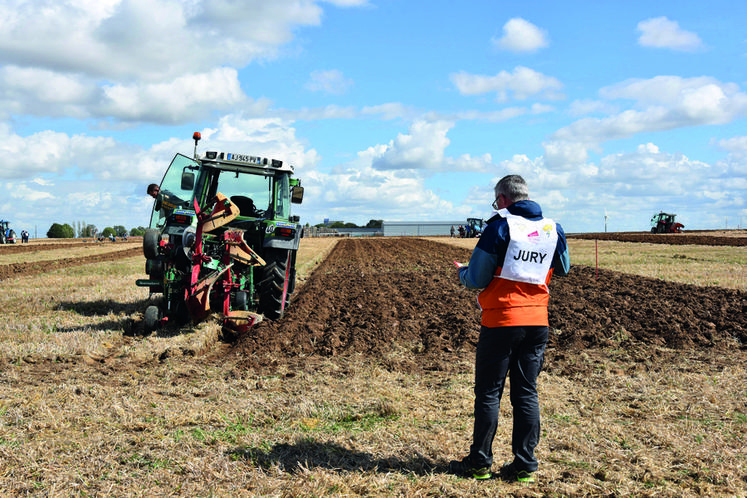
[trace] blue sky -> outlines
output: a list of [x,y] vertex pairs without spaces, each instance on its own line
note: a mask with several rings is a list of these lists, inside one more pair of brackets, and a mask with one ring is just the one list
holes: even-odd
[[689,1],[531,2],[419,0],[0,0],[0,217],[43,237],[52,222],[134,227],[147,224],[153,200],[145,195],[146,184],[159,181],[174,153],[192,153],[192,131],[202,132],[200,148],[268,156],[293,163],[306,191],[304,204],[296,210],[304,223],[317,224],[326,218],[364,224],[371,219],[438,221],[490,216],[494,183],[505,174],[521,174],[529,183],[531,197],[570,233],[601,231],[618,231],[648,230],[650,216],[661,210],[675,213],[687,229],[735,228],[747,222],[747,34],[747,2],[737,1]]

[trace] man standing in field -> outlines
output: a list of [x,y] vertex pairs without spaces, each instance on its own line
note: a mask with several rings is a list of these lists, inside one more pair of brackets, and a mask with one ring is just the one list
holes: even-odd
[[542,366],[549,330],[547,307],[549,299],[548,285],[553,274],[564,275],[569,271],[570,261],[564,233],[561,226],[543,216],[539,205],[529,199],[527,184],[520,175],[508,175],[496,183],[493,207],[499,212],[490,219],[473,252],[468,266],[458,265],[460,282],[468,288],[483,290],[477,299],[482,310],[481,329],[476,351],[474,421],[473,442],[468,456],[449,464],[449,473],[481,479],[490,478],[493,459],[492,444],[497,429],[500,403],[507,375],[510,379],[510,394],[513,410],[512,450],[515,459],[501,469],[502,478],[532,483],[538,464],[533,452],[540,438],[540,418],[536,380]]

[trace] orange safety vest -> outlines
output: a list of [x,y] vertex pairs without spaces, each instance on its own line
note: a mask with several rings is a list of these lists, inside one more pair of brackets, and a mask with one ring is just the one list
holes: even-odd
[[[549,300],[549,284],[552,274],[551,264],[555,253],[557,242],[557,232],[556,225],[550,218],[533,221],[511,214],[505,209],[498,212],[501,216],[507,219],[509,230],[509,244],[503,264],[497,268],[492,281],[477,297],[482,311],[481,325],[488,327],[521,326],[549,326],[547,307]],[[504,266],[511,269],[502,275]]]

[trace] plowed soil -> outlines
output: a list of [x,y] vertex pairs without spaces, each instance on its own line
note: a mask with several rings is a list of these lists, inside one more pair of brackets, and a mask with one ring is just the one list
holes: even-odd
[[[132,248],[121,250],[113,250],[107,253],[88,256],[31,262],[16,263],[4,265],[0,265],[0,280],[21,276],[30,276],[66,268],[111,261],[116,261],[120,259],[137,255],[142,254],[142,248],[138,246]],[[31,248],[30,252],[38,250],[43,250],[60,249],[61,246],[57,244],[49,244],[40,249],[41,245],[31,246],[20,246],[8,248],[15,249],[18,247],[25,248]],[[74,247],[78,245],[71,244],[64,247]],[[4,248],[5,252],[11,252],[6,248]],[[81,244],[85,247],[86,243]]]
[[[480,313],[476,301],[477,292],[463,288],[459,283],[453,261],[468,261],[471,251],[423,239],[399,238],[373,238],[369,239],[342,239],[297,294],[282,320],[275,322],[262,322],[235,340],[233,350],[246,368],[272,369],[282,362],[302,362],[307,365],[315,360],[348,355],[367,355],[394,370],[411,371],[424,369],[449,371],[453,366],[455,353],[473,353],[479,331]],[[676,348],[705,348],[744,347],[747,342],[747,295],[740,291],[680,284],[580,266],[574,266],[568,276],[554,278],[551,283],[549,355],[559,355],[593,346],[605,346],[634,341],[638,344]]]
[[628,242],[636,242],[657,244],[678,245],[700,245],[723,246],[747,246],[747,236],[739,236],[745,234],[744,230],[728,235],[716,235],[713,233],[704,234],[687,232],[671,234],[656,234],[637,232],[588,233],[568,235],[568,238],[572,238],[598,240],[606,240]]

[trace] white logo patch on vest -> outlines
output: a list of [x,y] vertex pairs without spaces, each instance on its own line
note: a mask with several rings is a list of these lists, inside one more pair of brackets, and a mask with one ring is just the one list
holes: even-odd
[[502,268],[500,278],[535,284],[544,284],[551,266],[558,239],[556,225],[551,219],[545,218],[534,221],[509,213],[506,208],[498,212],[508,221],[510,238]]

